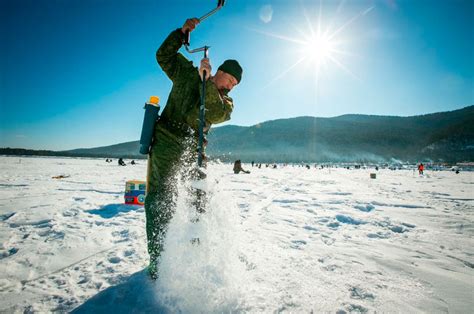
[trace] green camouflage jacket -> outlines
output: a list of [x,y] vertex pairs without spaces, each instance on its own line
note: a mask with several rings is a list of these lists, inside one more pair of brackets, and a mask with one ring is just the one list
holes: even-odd
[[[201,100],[202,86],[202,82],[200,78],[198,68],[193,66],[192,62],[186,59],[182,54],[177,51],[182,47],[183,33],[178,28],[169,35],[157,51],[156,58],[160,66],[173,83],[172,89],[158,124],[163,128],[175,135],[179,135],[179,131],[189,127],[195,131],[195,135],[198,136],[199,118],[199,109]],[[205,108],[206,106],[205,118],[205,134],[213,124],[220,123],[229,120],[233,107],[232,99],[226,95],[222,97],[219,93],[214,83],[207,79],[206,83]]]

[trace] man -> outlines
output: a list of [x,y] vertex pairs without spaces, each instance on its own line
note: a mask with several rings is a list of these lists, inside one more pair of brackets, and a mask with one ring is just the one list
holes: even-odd
[[419,167],[418,165],[419,175],[423,175],[424,167],[423,163],[420,163]]
[[240,174],[238,173],[243,172],[249,174],[250,174],[250,171],[247,171],[242,168],[241,160],[237,160],[234,162],[234,166],[233,168],[234,174]]
[[[242,74],[242,69],[236,60],[226,60],[219,68],[215,75],[211,77],[211,67],[208,59],[203,59],[199,70],[178,51],[181,47],[187,31],[192,32],[200,21],[196,18],[186,20],[183,27],[170,33],[157,51],[156,57],[160,66],[173,83],[166,105],[154,130],[154,141],[150,151],[148,191],[145,202],[147,241],[150,258],[149,273],[154,280],[158,277],[158,267],[160,255],[163,250],[164,240],[168,224],[175,211],[177,191],[176,190],[177,172],[197,162],[197,149],[199,121],[199,109],[201,101],[202,85],[202,79],[206,79],[205,102],[206,107],[204,132],[206,135],[212,124],[219,123],[229,120],[233,107],[232,99],[226,94],[240,82]],[[203,78],[204,69],[207,75]]]

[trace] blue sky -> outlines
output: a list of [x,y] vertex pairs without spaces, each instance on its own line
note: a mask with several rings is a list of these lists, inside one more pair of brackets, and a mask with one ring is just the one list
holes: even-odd
[[[244,68],[243,81],[230,93],[236,103],[230,124],[249,126],[262,121],[306,115],[328,117],[351,113],[407,116],[457,109],[474,104],[474,2],[457,0],[444,1],[388,0],[305,1],[293,0],[228,0],[222,10],[198,26],[191,36],[191,47],[210,45],[210,59],[215,70],[226,58],[238,59]],[[57,150],[108,145],[139,139],[143,114],[143,104],[150,95],[159,95],[164,106],[172,84],[156,64],[155,51],[170,32],[181,26],[187,17],[199,17],[214,7],[218,1],[98,0],[0,0],[1,49],[0,54],[0,147],[16,147]],[[301,42],[311,43],[311,30],[316,33],[332,35],[326,55],[314,61],[314,48]],[[182,52],[197,64],[202,54],[189,56]]]

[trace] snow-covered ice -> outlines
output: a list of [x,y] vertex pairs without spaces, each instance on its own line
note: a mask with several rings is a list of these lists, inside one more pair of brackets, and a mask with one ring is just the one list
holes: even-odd
[[[147,261],[144,207],[123,205],[123,193],[126,180],[145,179],[146,161],[124,167],[98,159],[0,157],[0,312],[37,312],[56,311],[128,313],[153,312],[339,312],[436,312],[469,313],[474,306],[474,216],[474,172],[427,171],[423,177],[411,170],[378,170],[376,179],[370,179],[371,169],[350,170],[342,168],[320,169],[300,167],[258,168],[242,165],[253,173],[234,175],[230,164],[211,164],[208,169],[207,187],[211,192],[207,213],[196,223],[192,223],[193,210],[185,197],[180,197],[176,214],[170,225],[161,267],[161,278],[155,283],[149,280],[144,269]],[[191,244],[190,238],[199,237],[200,245]],[[63,174],[63,179],[52,179]],[[181,193],[187,188],[180,185]]]

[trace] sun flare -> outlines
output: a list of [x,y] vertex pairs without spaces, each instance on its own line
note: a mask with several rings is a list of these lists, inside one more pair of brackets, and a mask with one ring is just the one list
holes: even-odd
[[[373,6],[361,11],[350,19],[346,21],[339,27],[333,28],[333,22],[328,25],[322,25],[323,20],[320,0],[319,16],[316,18],[310,18],[305,10],[303,10],[306,27],[304,28],[293,26],[301,36],[291,36],[254,30],[262,34],[296,44],[300,55],[295,59],[297,60],[278,75],[273,78],[265,87],[271,84],[299,66],[311,71],[315,76],[316,85],[318,83],[324,68],[329,68],[329,65],[335,65],[342,70],[357,80],[360,79],[346,67],[341,60],[343,55],[352,55],[348,51],[344,50],[341,43],[344,43],[343,37],[343,31],[351,24],[359,18],[367,14],[374,8]],[[339,12],[345,2],[342,0],[337,11]]]
[[316,64],[322,64],[326,62],[335,52],[334,48],[334,44],[328,36],[315,36],[307,41],[303,47],[302,52],[305,57],[306,58],[311,61],[316,62]]

